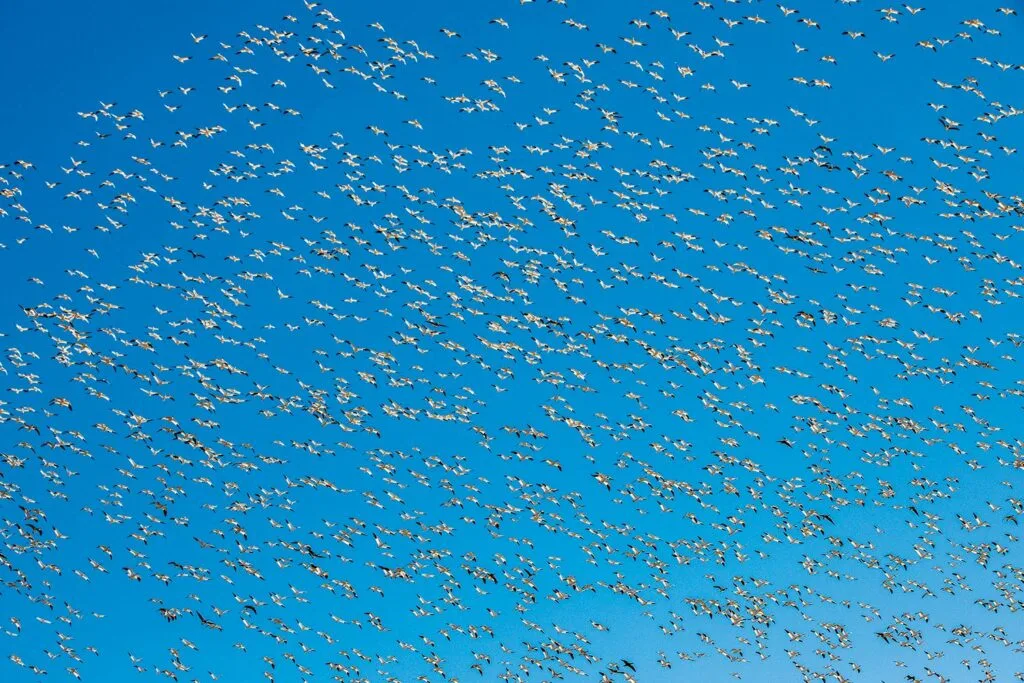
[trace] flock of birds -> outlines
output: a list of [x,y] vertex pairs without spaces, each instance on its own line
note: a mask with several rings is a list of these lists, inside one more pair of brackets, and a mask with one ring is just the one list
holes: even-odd
[[556,0],[461,4],[440,27],[407,6],[350,7],[306,0],[269,25],[187,38],[149,102],[104,102],[78,113],[81,139],[59,169],[16,158],[0,164],[0,221],[9,291],[2,355],[0,486],[1,680],[235,681],[623,681],[750,680],[922,682],[1024,680],[1024,581],[1020,346],[1024,205],[1018,187],[1020,30],[1015,9],[967,3],[931,8],[857,2],[775,4],[714,0],[665,6]]

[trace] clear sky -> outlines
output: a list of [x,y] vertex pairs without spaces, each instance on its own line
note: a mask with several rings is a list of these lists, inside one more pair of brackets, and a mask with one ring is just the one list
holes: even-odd
[[1014,680],[1021,665],[1020,432],[1020,131],[1021,19],[997,3],[941,4],[699,2],[658,5],[604,2],[301,3],[289,2],[97,3],[9,3],[0,8],[5,104],[0,110],[0,269],[4,276],[0,482],[0,680],[463,680]]

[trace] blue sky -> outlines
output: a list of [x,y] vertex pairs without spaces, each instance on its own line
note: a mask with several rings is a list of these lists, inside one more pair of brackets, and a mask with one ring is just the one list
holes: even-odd
[[388,4],[189,3],[11,4],[0,11],[0,42],[12,104],[0,110],[4,197],[3,489],[3,679],[162,680],[418,680],[634,676],[638,681],[747,680],[1011,680],[1019,666],[1019,409],[1016,355],[1020,259],[1017,187],[1019,20],[991,4],[911,10],[864,3],[733,3],[651,8],[612,2]]

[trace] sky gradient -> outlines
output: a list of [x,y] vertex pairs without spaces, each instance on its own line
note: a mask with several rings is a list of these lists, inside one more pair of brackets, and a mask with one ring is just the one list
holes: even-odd
[[0,259],[4,279],[0,477],[0,680],[442,681],[501,680],[1009,681],[1021,678],[1021,425],[1019,145],[1023,38],[1018,15],[996,3],[916,7],[863,3],[686,2],[675,7],[606,2],[391,3],[193,2],[151,5],[103,0],[92,5],[11,3],[0,9],[0,43],[10,104],[0,109]]

